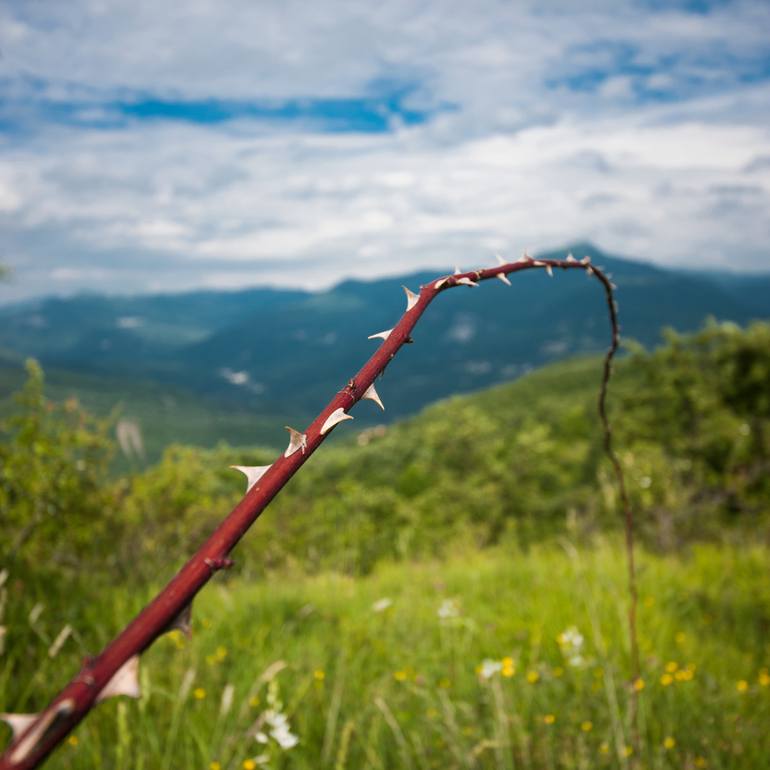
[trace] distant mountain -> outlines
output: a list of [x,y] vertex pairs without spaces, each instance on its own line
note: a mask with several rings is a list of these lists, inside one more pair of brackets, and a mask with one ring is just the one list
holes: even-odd
[[[371,354],[379,342],[366,339],[368,335],[391,327],[404,309],[403,283],[415,290],[438,274],[434,271],[371,281],[350,280],[318,293],[269,289],[137,297],[86,296],[47,300],[0,308],[0,348],[37,356],[46,365],[119,379],[123,376],[160,383],[169,388],[191,390],[221,404],[263,415],[294,415],[298,426],[322,407]],[[440,296],[415,330],[415,343],[394,360],[378,388],[387,406],[387,420],[414,412],[429,402],[451,394],[470,391],[515,378],[536,366],[571,355],[605,350],[609,337],[604,301],[599,284],[578,273],[556,273],[553,279],[540,270],[516,275],[510,288],[497,281],[481,289],[458,289]],[[590,243],[579,243],[543,256],[559,258],[571,251],[577,258],[587,255],[610,272],[617,284],[623,334],[648,346],[656,344],[665,325],[683,331],[696,329],[709,316],[742,324],[756,318],[770,318],[770,275],[742,279],[669,270],[605,254]]]

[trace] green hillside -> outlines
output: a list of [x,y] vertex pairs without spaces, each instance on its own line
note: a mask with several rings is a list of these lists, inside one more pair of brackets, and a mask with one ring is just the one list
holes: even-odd
[[[341,426],[273,503],[242,547],[247,571],[296,563],[308,570],[331,568],[353,573],[367,572],[380,560],[433,557],[457,540],[484,546],[507,541],[525,545],[568,530],[579,538],[619,526],[615,489],[604,454],[596,407],[600,360],[588,357],[552,365],[504,386],[444,401],[397,425],[360,428],[359,418],[371,419],[377,407],[365,401],[352,410],[356,421]],[[711,326],[693,337],[675,337],[652,355],[640,352],[619,363],[611,392],[611,414],[633,504],[638,509],[640,531],[654,546],[670,550],[694,538],[724,537],[735,528],[751,527],[755,538],[766,532],[769,404],[766,384],[770,376],[770,327],[758,323],[745,332],[731,325]],[[110,558],[130,572],[143,567],[136,554],[171,553],[181,559],[238,500],[244,481],[228,465],[270,463],[277,450],[236,449],[224,444],[210,450],[177,444],[167,449],[158,464],[101,490],[110,500],[104,524],[111,537],[124,532]],[[378,387],[385,402],[400,383],[389,374]],[[286,439],[278,420],[273,427],[280,448]]]
[[[293,424],[316,413],[372,353],[375,345],[367,336],[391,327],[404,310],[402,283],[415,290],[437,273],[418,272],[368,281],[350,280],[317,292],[264,289],[140,297],[79,296],[66,299],[48,299],[0,309],[0,345],[20,356],[36,355],[45,367],[105,377],[104,388],[114,388],[118,401],[128,388],[120,380],[159,383],[162,391],[193,393],[206,399],[206,409],[234,409],[240,417],[280,414]],[[574,271],[549,278],[542,270],[517,274],[510,288],[496,281],[480,290],[457,290],[440,295],[415,331],[416,347],[403,351],[388,370],[388,378],[398,382],[389,395],[385,423],[410,415],[438,399],[510,381],[537,367],[578,354],[603,352],[608,340],[606,313],[599,284]],[[562,259],[570,249],[579,257],[587,255],[612,274],[617,285],[624,336],[650,346],[659,344],[663,327],[693,332],[709,317],[745,324],[754,319],[770,317],[770,295],[761,291],[763,276],[744,282],[717,275],[683,273],[607,254],[591,244],[579,243],[543,256]],[[242,433],[218,429],[219,416],[199,433],[202,445],[240,441]],[[184,419],[174,422],[169,412],[159,422],[180,429],[179,440],[200,440],[187,433]],[[146,432],[155,432],[159,410],[146,410],[151,417],[141,427]],[[251,442],[271,439],[260,431],[252,434]],[[160,445],[168,434],[156,439],[148,434],[147,443]]]

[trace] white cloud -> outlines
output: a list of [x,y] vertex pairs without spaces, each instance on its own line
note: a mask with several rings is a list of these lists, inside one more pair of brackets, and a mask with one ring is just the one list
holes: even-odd
[[[136,290],[269,283],[329,284],[346,275],[368,276],[426,266],[477,265],[495,250],[537,249],[589,237],[609,249],[666,263],[767,268],[770,227],[770,120],[768,78],[743,82],[769,51],[770,8],[763,3],[735,2],[706,15],[648,11],[636,4],[592,4],[593,10],[576,12],[573,3],[424,5],[403,1],[373,6],[326,1],[314,4],[109,2],[18,4],[0,11],[7,94],[17,110],[28,99],[76,100],[95,120],[109,112],[107,101],[133,93],[194,98],[283,99],[369,95],[382,78],[417,84],[407,99],[412,109],[454,104],[427,123],[378,134],[321,133],[308,125],[238,121],[210,126],[143,121],[112,128],[63,127],[36,117],[33,130],[0,143],[0,225],[9,237],[5,259],[16,266],[17,285],[2,289],[10,297],[63,286]],[[663,103],[637,98],[639,88],[683,91],[679,100]]]

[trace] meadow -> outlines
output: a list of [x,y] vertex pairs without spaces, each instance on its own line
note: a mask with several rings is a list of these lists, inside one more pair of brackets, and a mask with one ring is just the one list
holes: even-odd
[[[259,583],[237,579],[219,582],[196,599],[193,637],[187,639],[177,631],[160,638],[141,660],[142,700],[115,699],[101,705],[47,764],[52,768],[99,768],[246,770],[253,768],[625,768],[639,765],[651,768],[758,768],[764,766],[770,747],[766,726],[770,717],[770,650],[767,639],[770,555],[763,547],[698,546],[679,556],[640,555],[640,637],[643,665],[641,680],[629,681],[626,574],[620,541],[605,538],[576,549],[565,536],[560,542],[523,551],[500,548],[456,553],[441,561],[384,566],[360,578],[326,572],[312,576],[281,574]],[[15,641],[0,659],[0,690],[22,704],[43,698],[141,604],[143,597],[117,589],[91,602],[54,606],[9,575],[5,588],[5,624]],[[633,689],[638,696],[640,735],[636,743],[628,712]],[[76,630],[57,646],[56,639],[65,624]],[[34,674],[23,681],[13,675],[20,670]]]

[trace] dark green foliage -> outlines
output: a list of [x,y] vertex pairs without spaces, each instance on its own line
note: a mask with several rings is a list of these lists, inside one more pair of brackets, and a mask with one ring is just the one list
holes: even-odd
[[[267,510],[235,554],[241,568],[253,573],[288,565],[311,571],[327,568],[363,574],[383,559],[411,559],[442,553],[460,543],[484,546],[515,541],[523,546],[568,532],[578,537],[621,527],[615,488],[604,454],[596,404],[601,362],[586,357],[547,367],[508,385],[438,403],[416,417],[393,426],[359,429],[361,421],[342,425]],[[667,344],[653,353],[638,352],[619,363],[610,401],[618,448],[642,535],[654,547],[671,548],[699,539],[751,532],[753,538],[765,537],[768,508],[768,447],[770,359],[770,326],[757,323],[745,330],[713,323],[694,336],[669,335]],[[276,450],[240,450],[223,445],[211,450],[176,445],[168,448],[157,466],[108,483],[105,470],[110,454],[103,423],[94,422],[72,403],[53,408],[42,397],[40,372],[34,369],[13,417],[6,422],[2,478],[4,544],[24,539],[24,559],[37,561],[53,554],[58,561],[77,558],[93,564],[109,561],[136,578],[154,577],[160,565],[167,576],[200,544],[243,494],[245,481],[229,464],[269,464]],[[400,383],[389,374],[378,387],[386,401]],[[354,410],[355,416],[371,416],[374,406],[365,401]],[[106,530],[112,534],[108,549],[98,545]]]
[[43,570],[70,570],[78,568],[84,558],[89,561],[107,556],[104,539],[118,522],[106,476],[112,453],[107,421],[95,419],[81,408],[74,398],[57,405],[43,397],[43,372],[33,360],[27,363],[28,380],[16,397],[16,411],[0,424],[0,563]]

